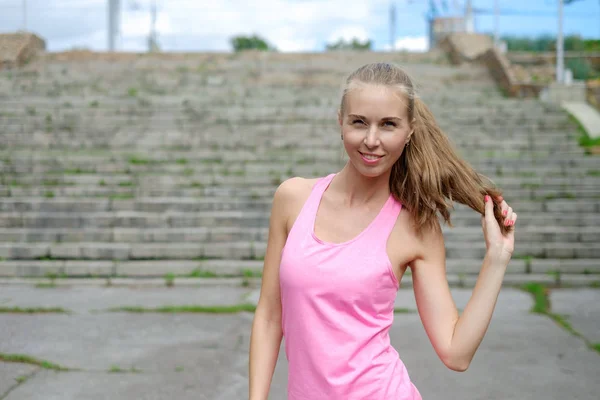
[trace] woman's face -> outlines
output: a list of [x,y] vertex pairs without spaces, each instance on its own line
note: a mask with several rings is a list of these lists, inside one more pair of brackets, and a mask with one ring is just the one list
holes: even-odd
[[375,177],[389,171],[401,155],[409,139],[412,130],[408,120],[407,100],[402,96],[385,87],[373,85],[367,85],[347,93],[345,105],[345,115],[338,114],[345,149],[353,166],[362,174],[369,177]]

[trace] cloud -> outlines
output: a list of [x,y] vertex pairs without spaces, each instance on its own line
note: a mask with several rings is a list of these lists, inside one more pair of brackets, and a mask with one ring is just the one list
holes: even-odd
[[[340,38],[349,39],[356,37],[362,40],[375,38],[388,24],[389,0],[353,0],[350,4],[343,0],[265,0],[250,2],[239,0],[219,1],[197,0],[158,0],[157,30],[159,43],[164,50],[189,51],[231,51],[230,38],[236,35],[258,34],[281,51],[322,51],[326,42],[335,41]],[[107,49],[107,0],[42,0],[30,3],[28,13],[29,29],[45,38],[50,51],[66,50],[76,46],[102,51]],[[150,16],[149,1],[136,1],[141,6],[134,9],[132,0],[121,0],[121,34],[117,41],[119,51],[145,51],[150,28]],[[21,28],[21,7],[15,2],[16,6],[4,8],[0,15],[0,29],[4,31],[14,31]]]
[[[424,36],[410,36],[406,37],[402,37],[397,39],[395,43],[395,50],[402,50],[414,52],[423,52],[428,51],[429,47],[429,41],[428,37]],[[387,51],[391,49],[391,46],[388,44],[382,47]]]

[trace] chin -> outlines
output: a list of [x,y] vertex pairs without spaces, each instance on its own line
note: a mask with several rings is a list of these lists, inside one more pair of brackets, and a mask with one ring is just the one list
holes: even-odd
[[352,162],[354,169],[362,175],[369,178],[375,178],[380,176],[386,173],[389,169],[386,165],[370,166],[366,166],[361,159]]

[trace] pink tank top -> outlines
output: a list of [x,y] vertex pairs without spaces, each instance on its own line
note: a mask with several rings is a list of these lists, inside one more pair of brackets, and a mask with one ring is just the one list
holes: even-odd
[[394,316],[394,304],[399,284],[393,272],[386,249],[386,243],[402,207],[391,194],[378,215],[365,230],[351,240],[341,243],[328,243],[317,238],[314,232],[316,213],[322,197],[335,175],[331,174],[318,180],[290,231],[282,253],[280,268],[280,286],[282,310],[282,326],[288,363],[288,400],[421,400],[421,395],[410,380],[408,373],[396,350],[390,345],[389,332]]

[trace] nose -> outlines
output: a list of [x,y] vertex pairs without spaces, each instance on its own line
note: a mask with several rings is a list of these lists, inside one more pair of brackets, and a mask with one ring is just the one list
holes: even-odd
[[367,131],[364,139],[364,143],[367,147],[372,148],[376,148],[379,144],[379,138],[377,126],[371,126]]

